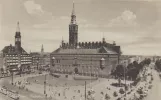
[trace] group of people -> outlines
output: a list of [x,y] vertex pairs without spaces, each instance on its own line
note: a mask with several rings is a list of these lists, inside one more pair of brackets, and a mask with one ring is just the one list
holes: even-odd
[[23,79],[25,80],[19,80],[14,83],[14,85],[18,87],[20,89],[24,89],[28,90],[26,87],[26,85],[30,85],[31,83],[27,80]]
[[[48,94],[47,97],[49,97],[50,100],[52,100],[52,98],[58,99],[59,100],[59,99],[62,100],[62,99],[67,100],[74,100],[78,99],[76,95],[74,95],[75,93],[80,95],[78,96],[81,98],[83,98],[83,94],[82,94],[80,89],[74,89],[74,91],[70,85],[69,87],[67,83],[66,83],[61,87],[57,85],[54,87],[50,84],[48,85],[49,87],[48,93],[46,94]],[[68,96],[70,95],[67,95],[67,92],[72,92],[73,96],[69,97]]]

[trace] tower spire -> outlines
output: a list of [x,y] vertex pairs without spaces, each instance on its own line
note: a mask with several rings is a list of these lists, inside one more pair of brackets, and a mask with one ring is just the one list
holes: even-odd
[[71,17],[71,24],[76,24],[76,16],[75,11],[74,0],[73,2],[73,7]]
[[62,42],[64,42],[63,35],[62,37]]
[[72,15],[75,15],[75,11],[74,2],[73,0],[73,4]]
[[20,32],[19,21],[17,23],[17,27],[16,32]]
[[41,52],[42,54],[44,51],[43,45],[42,43]]
[[73,6],[71,18],[71,21],[69,25],[69,44],[71,47],[75,47],[77,45],[78,41],[78,26],[76,22],[75,7],[74,9],[75,5],[74,7],[74,3],[73,1]]
[[103,32],[103,35],[102,42],[105,42],[105,37]]

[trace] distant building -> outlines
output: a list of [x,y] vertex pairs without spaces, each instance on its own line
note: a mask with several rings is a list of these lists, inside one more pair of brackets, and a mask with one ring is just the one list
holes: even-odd
[[36,52],[31,52],[30,55],[32,58],[32,67],[38,69],[38,66],[40,65],[39,61],[40,63],[39,59],[40,61],[40,53]]
[[71,16],[71,21],[69,25],[69,43],[65,43],[63,39],[60,48],[57,49],[51,53],[51,65],[54,72],[71,73],[72,73],[76,70],[79,72],[77,73],[89,75],[90,74],[96,74],[100,73],[108,75],[114,67],[118,64],[120,55],[121,54],[119,45],[118,47],[114,41],[112,44],[106,42],[105,38],[102,39],[102,41],[96,42],[78,42],[78,25],[76,21],[76,15],[74,9],[74,2],[73,4],[73,8]]
[[34,67],[38,67],[43,66],[41,67],[45,66],[49,66],[50,64],[50,53],[44,52],[44,48],[42,44],[41,51],[42,52],[31,52],[30,54],[32,58],[32,64]]
[[3,54],[1,50],[0,53],[0,68],[3,68]]
[[3,59],[2,63],[3,61],[3,65],[5,69],[8,69],[19,70],[19,66],[20,67],[24,70],[26,69],[26,67],[30,66],[32,62],[32,58],[31,57],[21,46],[21,34],[19,26],[19,21],[17,24],[17,29],[15,35],[15,46],[12,46],[11,44],[8,46],[6,46],[2,49],[1,54]]

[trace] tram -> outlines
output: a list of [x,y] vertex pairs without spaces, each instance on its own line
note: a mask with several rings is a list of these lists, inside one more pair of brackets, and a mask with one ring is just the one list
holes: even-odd
[[19,100],[19,96],[17,91],[9,90],[7,90],[7,95],[11,98],[15,100]]
[[5,95],[7,95],[7,89],[4,85],[2,88],[1,86],[0,93],[1,93]]
[[15,100],[19,100],[19,96],[18,92],[11,90],[8,89],[4,86],[0,88],[0,93],[1,93],[8,96],[9,97]]

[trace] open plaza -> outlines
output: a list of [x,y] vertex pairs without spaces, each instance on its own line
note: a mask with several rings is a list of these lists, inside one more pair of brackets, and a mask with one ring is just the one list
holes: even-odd
[[[159,2],[152,3],[153,0],[146,2],[146,0],[140,1],[114,0],[75,0],[76,2],[69,0],[8,0],[1,0],[2,4],[0,2],[0,15],[2,11],[3,20],[0,24],[0,44],[0,100],[161,100],[161,75],[161,56],[159,56],[159,49],[158,42],[161,40],[158,36],[159,31],[158,24],[159,17],[157,6]],[[18,25],[14,25],[16,21]]]
[[[141,88],[145,88],[143,89],[147,91],[148,94],[149,90],[148,87],[150,86],[151,76],[148,76],[148,73],[151,73],[151,68],[145,68],[145,72],[143,71],[142,73],[146,73],[147,75],[146,80],[145,81],[143,77],[143,80],[139,82],[136,86],[130,85],[135,81],[132,81],[126,80],[126,84],[128,88],[129,89],[125,90],[124,86],[116,86],[113,84],[118,84],[118,79],[108,78],[102,78],[87,76],[83,76],[72,74],[74,75],[60,74],[54,74],[58,76],[58,77],[52,75],[48,72],[42,72],[42,74],[38,73],[27,74],[23,74],[21,77],[18,75],[13,77],[13,81],[11,77],[5,78],[6,79],[1,79],[1,86],[4,86],[11,90],[17,91],[19,96],[19,100],[124,100],[125,94],[126,96],[126,100],[137,100],[134,98],[139,98],[140,95],[136,92]],[[125,80],[121,80],[121,83],[124,84]],[[121,89],[123,89],[123,93],[120,92]],[[13,86],[12,83],[12,81],[13,82]]]

